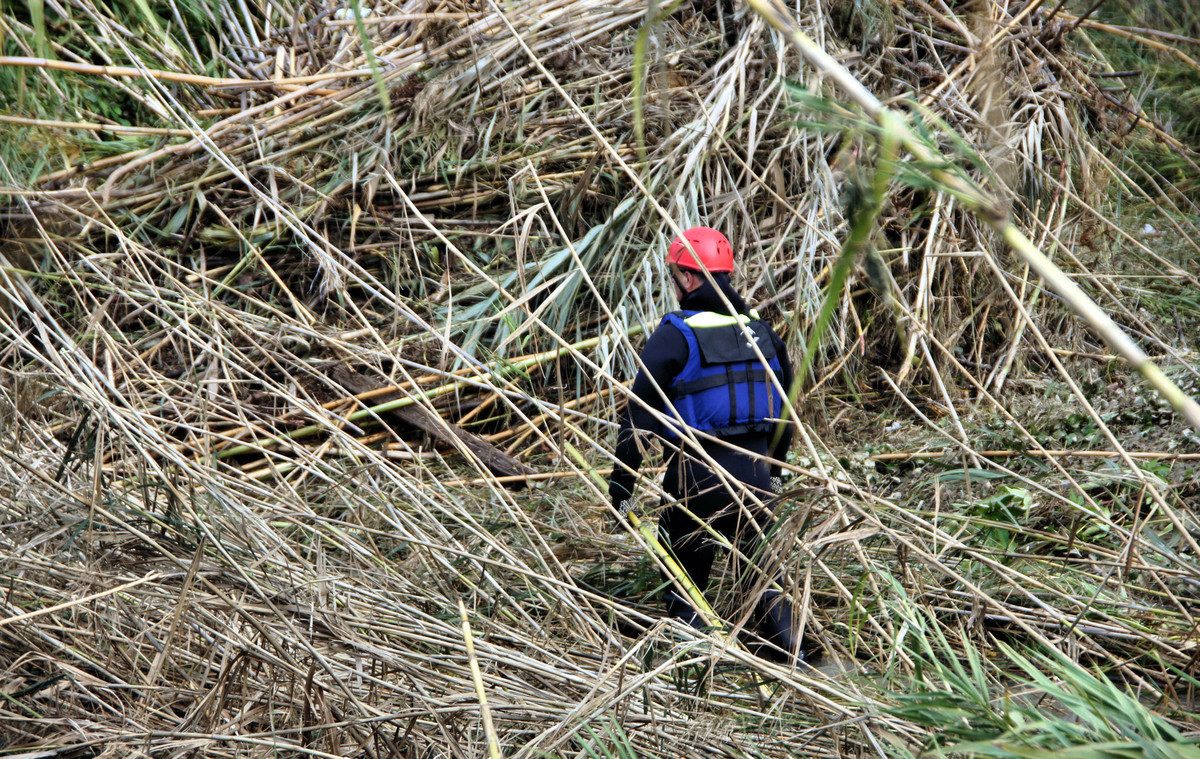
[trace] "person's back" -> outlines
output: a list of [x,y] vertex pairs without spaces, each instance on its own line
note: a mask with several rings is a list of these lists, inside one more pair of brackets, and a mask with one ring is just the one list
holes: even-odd
[[[659,532],[698,588],[706,588],[716,549],[696,523],[696,518],[740,545],[743,555],[757,555],[757,535],[770,525],[770,511],[747,509],[749,492],[760,502],[770,499],[772,478],[779,476],[779,468],[768,464],[768,457],[781,461],[791,443],[791,429],[786,424],[777,436],[785,391],[791,386],[792,372],[785,344],[769,326],[758,320],[728,281],[734,262],[731,246],[721,233],[701,227],[684,232],[690,247],[678,238],[667,252],[680,310],[667,315],[645,344],[641,357],[643,366],[633,381],[632,396],[622,416],[615,453],[619,462],[609,482],[614,507],[622,516],[632,505],[633,486],[643,458],[638,432],[656,434],[670,450],[662,488],[674,499],[660,515]],[[787,651],[798,652],[798,642],[791,636],[791,608],[778,593],[770,593],[770,604],[760,601],[759,618],[767,622],[766,635]],[[669,589],[663,596],[669,613],[694,625],[699,618],[683,598]],[[756,578],[744,578],[747,589]]]

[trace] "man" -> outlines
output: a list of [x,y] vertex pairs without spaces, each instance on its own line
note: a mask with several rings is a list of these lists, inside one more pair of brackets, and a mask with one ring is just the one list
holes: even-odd
[[[771,380],[772,373],[786,393],[793,378],[785,344],[766,323],[759,320],[729,283],[735,257],[727,237],[712,228],[694,227],[672,242],[666,257],[681,310],[666,315],[646,343],[641,356],[643,366],[634,379],[631,398],[621,417],[615,454],[619,462],[608,483],[614,508],[624,516],[632,507],[632,493],[643,456],[639,433],[655,433],[670,450],[663,487],[672,498],[659,519],[659,535],[700,590],[706,589],[715,555],[715,542],[696,518],[704,521],[753,560],[762,555],[760,535],[771,528],[772,516],[746,496],[751,493],[764,502],[781,489],[778,466],[770,467],[762,457],[782,460],[793,438],[789,424],[776,440],[776,430],[783,406],[781,394]],[[802,658],[789,599],[770,587],[772,577],[738,562],[741,590],[768,587],[758,600],[755,617],[761,636],[774,646],[764,652]],[[668,613],[692,626],[701,627],[700,616],[677,590],[669,586],[663,596]],[[662,424],[654,413],[658,411],[671,422]],[[688,439],[697,437],[702,453]],[[709,461],[728,474],[721,477]]]

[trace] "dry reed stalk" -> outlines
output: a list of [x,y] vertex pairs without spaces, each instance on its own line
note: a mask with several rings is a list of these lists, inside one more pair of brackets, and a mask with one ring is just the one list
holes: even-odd
[[[1127,456],[1135,459],[1176,460],[1183,461],[1200,459],[1200,453],[1179,453],[1167,451],[1116,451],[1094,450],[1031,450],[978,450],[974,452],[979,456],[986,458],[1000,458],[1024,456],[1043,457],[1117,458]],[[891,452],[871,455],[870,459],[881,461],[900,461],[927,458],[944,458],[948,452],[915,451],[913,452]]]
[[480,712],[487,739],[489,756],[493,759],[497,759],[501,756],[499,743],[488,704],[486,692],[473,641],[473,635],[465,606],[460,598],[459,603],[459,611],[461,616],[464,641],[472,679],[476,695],[479,701]]

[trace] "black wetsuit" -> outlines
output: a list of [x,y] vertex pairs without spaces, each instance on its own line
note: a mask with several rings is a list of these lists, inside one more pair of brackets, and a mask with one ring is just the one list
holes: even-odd
[[[610,494],[615,505],[630,496],[643,458],[636,431],[654,431],[660,426],[647,407],[663,412],[664,400],[655,384],[665,391],[687,363],[689,347],[684,336],[677,327],[665,322],[649,337],[640,357],[644,365],[635,378],[631,390],[644,405],[631,398],[621,417],[615,456],[629,471],[618,465],[610,479]],[[737,501],[749,506],[745,489],[734,482],[728,484],[711,470],[707,462],[668,440],[669,455],[663,487],[671,496],[732,541],[736,539],[745,555],[754,555],[758,530],[749,525]],[[700,589],[706,588],[717,548],[699,525],[679,507],[671,505],[664,510],[659,521],[659,534]],[[768,467],[765,462],[716,442],[701,439],[705,452],[737,481],[754,490],[762,501],[770,497],[770,477],[779,475],[778,467]],[[753,453],[782,460],[792,441],[791,425],[787,425],[774,447],[770,445],[774,430],[721,438],[724,442]],[[686,295],[681,303],[682,310],[730,313],[711,282],[707,281],[696,290]],[[773,331],[769,332],[782,369],[776,377],[786,392],[792,383],[792,370],[783,341]],[[743,300],[731,287],[726,275],[714,275],[723,293],[738,313],[749,313]],[[771,516],[759,510],[755,517],[759,527],[766,528]]]

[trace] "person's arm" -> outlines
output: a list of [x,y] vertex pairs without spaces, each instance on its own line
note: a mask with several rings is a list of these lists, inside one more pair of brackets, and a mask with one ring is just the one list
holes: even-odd
[[[785,342],[772,330],[772,338],[781,369],[777,375],[780,385],[785,393],[789,393],[794,378],[792,366]],[[794,425],[798,421],[789,418],[777,440],[768,453],[774,459],[784,461],[793,441],[794,435]],[[770,469],[770,474],[773,479],[781,477],[781,467],[773,464]]]
[[642,447],[638,439],[638,431],[652,431],[659,425],[652,411],[662,412],[666,407],[658,388],[666,389],[682,369],[688,358],[687,341],[675,326],[666,323],[659,326],[648,339],[641,356],[644,367],[638,371],[631,388],[632,395],[621,414],[614,454],[618,462],[609,480],[609,493],[614,507],[631,498],[643,458]]

